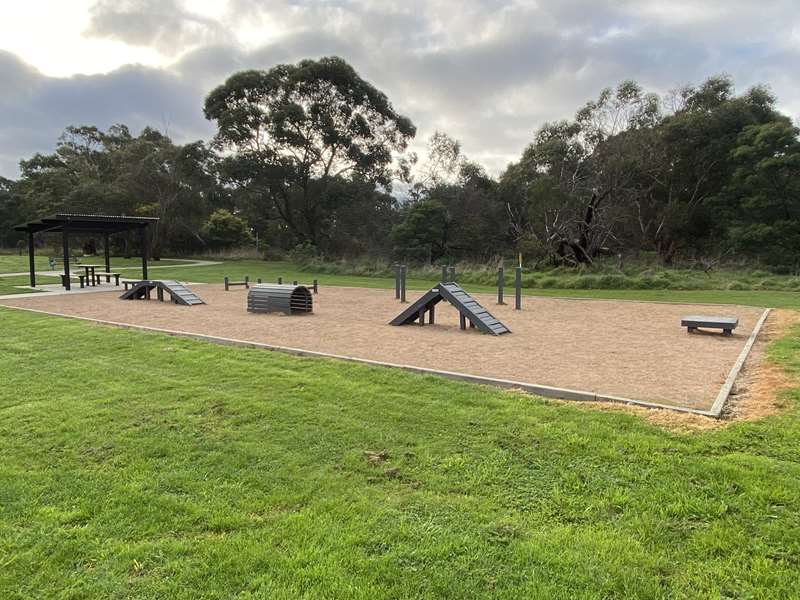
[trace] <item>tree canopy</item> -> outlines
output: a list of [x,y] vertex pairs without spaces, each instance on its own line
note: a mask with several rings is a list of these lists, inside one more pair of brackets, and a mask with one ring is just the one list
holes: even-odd
[[416,261],[481,260],[522,252],[531,261],[574,266],[589,264],[606,255],[650,253],[666,264],[685,259],[733,256],[795,271],[800,265],[800,132],[792,121],[778,111],[776,98],[762,85],[737,93],[731,78],[719,75],[660,97],[631,80],[606,89],[575,111],[574,118],[541,124],[518,159],[494,177],[464,154],[460,141],[439,130],[430,137],[423,157],[407,151],[416,131],[412,122],[395,109],[385,94],[364,79],[341,58],[330,57],[235,73],[207,96],[203,112],[218,127],[213,140],[176,144],[165,134],[149,127],[134,135],[123,123],[102,130],[90,125],[68,126],[52,154],[37,154],[22,161],[19,181],[0,179],[0,246],[14,246],[20,239],[11,226],[53,212],[97,212],[160,216],[153,252],[193,253],[258,243],[272,255],[294,249],[336,257],[367,256]]

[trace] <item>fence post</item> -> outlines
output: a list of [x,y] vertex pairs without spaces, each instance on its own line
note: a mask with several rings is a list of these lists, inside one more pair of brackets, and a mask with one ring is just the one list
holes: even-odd
[[449,269],[450,276],[449,277],[451,282],[456,282],[456,270],[454,266],[450,266]]
[[515,270],[515,310],[521,310],[521,285],[522,271],[522,267],[517,267]]
[[262,279],[261,278],[257,278],[257,284],[261,284],[262,283]]
[[249,289],[249,276],[246,275],[244,279],[245,288],[248,289]]
[[283,283],[282,277],[278,277],[278,282],[276,282],[280,285],[284,284]]
[[400,282],[400,267],[399,263],[395,263],[395,300],[399,300],[401,295],[400,290],[401,285]]
[[441,278],[440,282],[447,282],[448,280],[448,267],[445,265],[442,266]]
[[225,276],[224,279],[224,285],[225,291],[228,291],[229,289],[229,280],[228,276]]
[[504,305],[504,268],[499,266],[497,273],[498,273],[497,286],[497,303],[500,305]]
[[317,279],[313,279],[313,293],[316,294],[318,293],[318,281]]
[[400,299],[402,303],[406,303],[406,286],[407,266],[402,264],[400,273],[401,293],[401,297]]

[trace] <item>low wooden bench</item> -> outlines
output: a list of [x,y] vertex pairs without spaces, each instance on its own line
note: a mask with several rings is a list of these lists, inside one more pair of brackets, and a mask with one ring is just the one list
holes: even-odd
[[95,272],[94,274],[95,280],[98,285],[101,283],[101,277],[105,277],[107,283],[110,283],[112,277],[114,277],[116,286],[120,286],[120,278],[121,274],[116,272]]
[[688,333],[694,333],[698,328],[711,329],[721,329],[724,336],[730,336],[732,332],[738,325],[738,318],[732,317],[704,316],[689,316],[681,318],[681,326],[687,327]]
[[243,281],[238,282],[230,281],[229,277],[225,276],[224,279],[224,287],[225,291],[229,291],[229,287],[239,286],[243,286],[248,290],[250,286],[249,276],[245,276]]

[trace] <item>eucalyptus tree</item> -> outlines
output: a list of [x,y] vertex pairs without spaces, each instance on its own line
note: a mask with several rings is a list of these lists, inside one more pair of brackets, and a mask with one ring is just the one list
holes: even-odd
[[318,245],[328,233],[323,225],[330,220],[328,198],[335,180],[358,180],[387,188],[391,185],[393,153],[403,151],[416,132],[413,123],[395,110],[385,94],[359,76],[349,64],[337,56],[315,60],[303,60],[295,65],[283,64],[267,70],[252,70],[235,73],[207,96],[204,109],[206,118],[215,121],[218,129],[214,142],[217,148],[226,153],[225,174],[234,185],[254,188],[258,197],[265,201],[264,212],[275,216],[302,242]]

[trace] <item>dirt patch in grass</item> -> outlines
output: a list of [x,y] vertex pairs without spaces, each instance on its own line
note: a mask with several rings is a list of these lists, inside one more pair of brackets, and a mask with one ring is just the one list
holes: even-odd
[[[394,300],[393,290],[323,287],[315,297],[313,315],[254,314],[246,312],[246,289],[225,292],[220,285],[197,285],[192,288],[206,301],[205,305],[188,307],[167,303],[119,300],[118,293],[79,294],[4,300],[4,304],[121,323],[229,338],[343,356],[575,390],[698,409],[709,409],[763,310],[740,306],[706,306],[598,300],[525,298],[521,312],[508,305],[498,306],[492,296],[476,294],[476,298],[514,333],[501,336],[484,335],[476,330],[460,331],[457,310],[442,303],[437,307],[435,325],[394,327],[387,325],[405,306]],[[733,336],[688,334],[679,321],[687,314],[737,315],[741,323]]]

